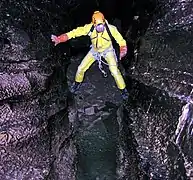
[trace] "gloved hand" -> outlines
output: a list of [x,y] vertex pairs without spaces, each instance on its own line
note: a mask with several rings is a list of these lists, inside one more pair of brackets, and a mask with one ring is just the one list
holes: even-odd
[[65,34],[63,34],[59,36],[51,35],[51,38],[52,42],[56,43],[55,44],[55,46],[58,44],[62,42],[66,42],[68,40],[68,36]]
[[121,46],[120,49],[120,61],[127,53],[127,46]]

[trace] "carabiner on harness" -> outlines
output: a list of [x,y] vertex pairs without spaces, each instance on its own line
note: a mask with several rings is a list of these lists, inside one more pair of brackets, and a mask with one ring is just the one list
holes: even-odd
[[98,66],[103,75],[104,78],[108,77],[107,76],[107,74],[104,70],[102,64],[101,56],[99,56],[98,61]]
[[[104,77],[106,78],[108,76],[106,72],[105,72],[103,68],[102,63],[105,65],[109,66],[109,64],[105,62],[100,58],[104,57],[105,58],[107,53],[109,52],[113,52],[115,56],[116,60],[116,62],[118,62],[116,57],[115,50],[114,51],[113,47],[111,47],[107,49],[103,52],[98,52],[94,51],[93,47],[92,46],[91,44],[90,48],[91,46],[91,50],[90,50],[96,61],[97,60],[98,62],[98,66],[100,71],[102,72],[103,76]],[[110,65],[113,66],[115,65]]]

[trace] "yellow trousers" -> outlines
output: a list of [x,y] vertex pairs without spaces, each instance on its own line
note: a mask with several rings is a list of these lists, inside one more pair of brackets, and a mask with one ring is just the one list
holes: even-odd
[[[110,69],[111,74],[114,78],[117,86],[119,89],[124,89],[126,87],[125,82],[122,75],[121,74],[120,70],[118,68],[116,60],[115,53],[112,51],[108,51],[105,56],[105,60],[106,60],[109,66],[109,71]],[[82,82],[84,78],[84,74],[95,61],[95,57],[93,55],[92,51],[90,50],[86,56],[84,58],[81,63],[78,67],[78,69],[76,73],[75,80],[77,82]]]

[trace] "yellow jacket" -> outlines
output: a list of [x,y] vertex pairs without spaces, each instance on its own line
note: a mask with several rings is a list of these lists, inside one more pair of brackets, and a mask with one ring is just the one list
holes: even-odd
[[[97,33],[95,29],[94,29],[90,36],[92,44],[92,45],[95,51],[102,52],[111,46],[112,43],[107,31],[105,29],[105,31],[101,33]],[[66,33],[69,39],[78,37],[83,36],[88,34],[93,24],[91,23],[89,24],[87,24],[81,27],[78,27],[67,33]],[[126,46],[126,42],[115,26],[108,24],[107,24],[113,37],[114,37],[116,41],[119,45],[120,46]]]

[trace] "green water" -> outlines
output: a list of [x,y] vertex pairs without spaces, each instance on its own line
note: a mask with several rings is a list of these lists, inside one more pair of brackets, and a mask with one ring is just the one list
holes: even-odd
[[115,117],[110,117],[107,119],[96,122],[91,128],[86,129],[82,132],[79,133],[77,137],[78,157],[78,167],[77,180],[115,180],[116,178],[116,145],[117,127]]

